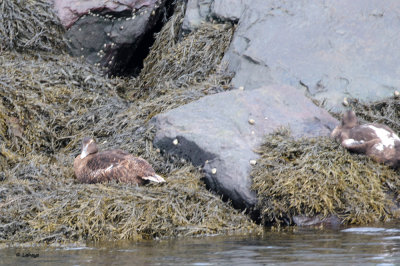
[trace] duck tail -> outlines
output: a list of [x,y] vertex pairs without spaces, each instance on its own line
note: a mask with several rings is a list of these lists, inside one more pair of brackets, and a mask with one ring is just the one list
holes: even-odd
[[141,177],[145,180],[154,181],[152,182],[161,183],[166,182],[164,178],[162,176],[155,174],[151,176]]

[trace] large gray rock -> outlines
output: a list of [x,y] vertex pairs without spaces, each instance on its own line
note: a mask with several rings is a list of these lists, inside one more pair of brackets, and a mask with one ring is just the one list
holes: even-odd
[[212,6],[211,4],[210,15],[211,17],[218,18],[219,20],[236,22],[240,19],[243,13],[250,3],[257,1],[255,0],[251,2],[248,0],[220,0],[218,1],[213,1]]
[[246,4],[249,0],[220,0],[215,2],[214,0],[188,0],[186,7],[185,17],[182,25],[182,29],[186,32],[189,32],[195,30],[204,22],[214,18],[219,20],[226,21],[237,22],[246,8]]
[[251,168],[250,160],[255,160],[259,157],[254,151],[263,140],[263,136],[282,126],[289,127],[294,137],[328,135],[338,122],[324,110],[317,107],[297,89],[287,86],[270,86],[248,91],[234,90],[204,97],[199,100],[157,116],[152,120],[157,130],[154,145],[167,152],[191,161],[194,165],[204,167],[206,184],[212,189],[231,199],[235,207],[242,208],[250,208],[256,203],[256,194],[250,190],[251,182],[249,175]]
[[400,11],[400,2],[396,0],[379,1],[381,0],[327,1],[301,0],[297,1],[275,0],[217,0],[211,4],[210,14],[204,17],[212,16],[217,19],[239,21],[235,35],[225,59],[236,74],[233,80],[233,85],[252,89],[267,84],[287,84],[298,88],[322,102],[326,100],[327,107],[337,111],[341,110],[344,97],[355,97],[365,101],[375,100],[390,96],[400,87],[400,44],[397,40],[400,35],[400,27],[398,27],[398,15]]
[[75,1],[55,0],[54,6],[63,24],[68,30],[66,37],[69,42],[69,47],[72,55],[85,57],[89,63],[95,64],[103,67],[106,72],[110,74],[134,74],[138,73],[142,66],[143,60],[146,57],[153,40],[153,34],[158,29],[167,9],[166,5],[170,4],[171,0],[133,0],[115,1],[95,0]]
[[186,8],[185,17],[182,25],[182,29],[185,31],[191,31],[199,27],[202,21],[206,21],[210,13],[211,2],[212,4],[213,0],[188,0]]

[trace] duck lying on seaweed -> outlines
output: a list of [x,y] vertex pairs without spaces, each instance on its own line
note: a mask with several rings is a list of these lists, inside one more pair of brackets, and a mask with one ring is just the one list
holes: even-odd
[[375,123],[371,123],[360,125],[354,111],[350,111],[344,112],[341,124],[339,125],[332,131],[331,136],[337,140],[342,146],[352,152],[369,155],[375,161],[387,164],[392,167],[397,168],[400,166],[400,139],[394,131],[385,125]]
[[76,178],[83,183],[96,183],[114,180],[121,182],[137,184],[142,185],[150,181],[158,183],[165,182],[164,178],[156,174],[151,165],[145,160],[134,156],[120,149],[116,149],[99,152],[95,141],[91,138],[85,137],[82,142],[82,153],[76,157],[74,161],[74,169]]

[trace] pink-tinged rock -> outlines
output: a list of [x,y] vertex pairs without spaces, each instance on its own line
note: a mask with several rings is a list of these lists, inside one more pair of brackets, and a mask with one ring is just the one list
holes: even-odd
[[114,12],[119,12],[132,10],[147,6],[151,6],[155,4],[157,0],[121,0],[117,1],[105,0],[53,0],[54,8],[58,15],[60,20],[64,27],[68,29],[76,21],[82,16],[86,14],[90,11],[97,11],[108,10]]

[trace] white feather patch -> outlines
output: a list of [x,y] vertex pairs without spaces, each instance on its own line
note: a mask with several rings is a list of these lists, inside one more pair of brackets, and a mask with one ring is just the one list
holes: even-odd
[[374,145],[375,148],[380,151],[383,151],[385,147],[382,143],[377,143],[379,144]]
[[88,154],[87,149],[87,147],[85,147],[82,151],[80,157],[81,159],[85,158]]
[[142,177],[142,179],[152,181],[157,183],[161,183],[166,182],[164,178],[156,174],[154,176],[150,176]]
[[95,141],[92,139],[83,147],[80,157],[82,159],[89,155],[88,151],[87,150],[89,146],[89,144],[93,143]]
[[375,148],[381,151],[386,147],[393,148],[395,144],[395,141],[400,141],[399,137],[395,134],[392,133],[387,130],[382,128],[378,128],[372,125],[368,125],[368,127],[374,131],[376,135],[381,141],[381,142],[376,145],[375,144]]
[[361,144],[365,142],[363,140],[357,141],[353,139],[347,139],[343,141],[343,144],[347,146],[348,146],[356,145]]

